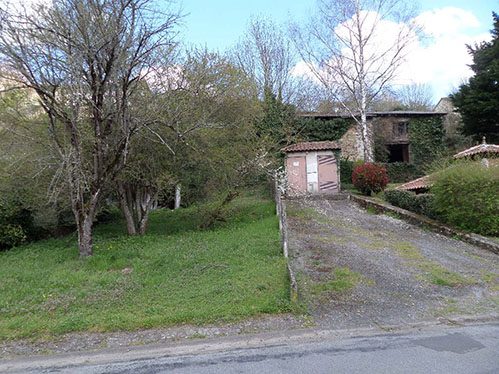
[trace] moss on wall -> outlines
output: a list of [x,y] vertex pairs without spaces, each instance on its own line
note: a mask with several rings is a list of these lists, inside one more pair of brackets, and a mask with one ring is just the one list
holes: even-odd
[[408,129],[410,145],[410,158],[413,164],[420,166],[429,164],[442,154],[444,149],[444,140],[445,132],[442,117],[430,116],[432,117],[423,117],[410,119]]

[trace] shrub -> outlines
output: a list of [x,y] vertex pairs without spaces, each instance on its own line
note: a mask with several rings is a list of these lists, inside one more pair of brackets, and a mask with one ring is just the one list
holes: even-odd
[[415,197],[415,193],[409,191],[393,189],[388,190],[384,191],[384,197],[386,201],[395,206],[399,207],[403,209],[410,210],[412,211],[413,206]]
[[477,162],[468,162],[455,164],[435,174],[433,180],[434,184],[431,190],[435,196],[434,205],[440,220],[457,228],[486,235],[499,235],[499,167],[493,166],[487,168],[482,166]]
[[384,192],[384,196],[386,201],[393,205],[410,211],[419,214],[424,215],[431,218],[435,218],[436,214],[435,210],[433,206],[434,194],[415,194],[414,192],[402,190],[391,189]]
[[[27,240],[27,229],[31,228],[32,224],[32,219],[31,214],[28,210],[24,209],[20,205],[13,202],[4,201],[0,200],[0,249],[5,249],[20,245]],[[23,229],[23,225],[27,227]]]
[[415,164],[403,162],[395,162],[393,163],[385,163],[384,165],[386,168],[388,178],[391,183],[404,183],[423,176],[424,174],[422,170],[417,166]]
[[433,219],[437,218],[437,214],[433,203],[435,198],[434,194],[428,193],[423,194],[417,194],[415,203],[416,207],[416,213],[421,214]]
[[386,168],[380,164],[368,163],[363,164],[354,166],[352,177],[352,181],[355,187],[364,194],[370,196],[373,192],[378,193],[382,191],[387,186],[388,180],[386,172]]

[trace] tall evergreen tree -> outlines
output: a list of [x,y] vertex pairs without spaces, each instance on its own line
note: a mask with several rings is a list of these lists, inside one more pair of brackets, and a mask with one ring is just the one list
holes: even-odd
[[476,75],[470,78],[468,83],[460,86],[458,92],[452,95],[451,98],[458,112],[461,113],[463,124],[461,129],[462,135],[471,136],[477,140],[481,140],[482,136],[486,136],[489,143],[499,143],[499,27],[499,16],[493,12],[494,28],[491,32],[493,39],[489,42],[484,42],[474,47],[468,46],[469,51],[473,58],[473,64],[470,66]]

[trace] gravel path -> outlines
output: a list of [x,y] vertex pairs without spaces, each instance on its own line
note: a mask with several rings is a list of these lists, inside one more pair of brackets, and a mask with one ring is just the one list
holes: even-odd
[[299,200],[288,203],[291,263],[297,277],[301,299],[307,303],[317,325],[330,328],[343,328],[396,325],[467,315],[499,316],[499,256],[468,244],[427,231],[386,215],[371,214],[348,200]]

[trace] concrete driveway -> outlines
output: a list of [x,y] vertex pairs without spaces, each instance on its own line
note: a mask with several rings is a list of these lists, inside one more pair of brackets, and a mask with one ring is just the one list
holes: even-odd
[[415,227],[391,216],[373,214],[364,210],[349,200],[296,200],[288,203],[289,232],[291,265],[296,274],[300,297],[307,305],[317,325],[330,328],[348,328],[366,326],[383,328],[393,325],[410,324],[438,319],[451,320],[459,316],[469,316],[473,318],[499,319],[499,256],[466,243]]

